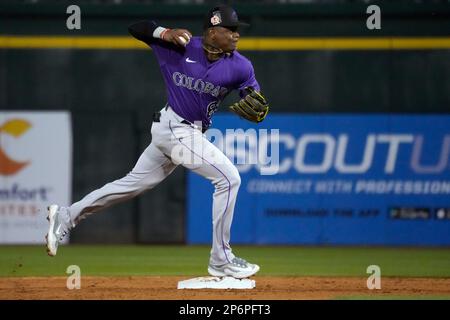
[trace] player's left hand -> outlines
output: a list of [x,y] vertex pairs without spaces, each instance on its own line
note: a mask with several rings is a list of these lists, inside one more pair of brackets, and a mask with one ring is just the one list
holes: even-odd
[[230,106],[230,110],[249,121],[253,122],[258,123],[263,121],[267,115],[269,110],[269,105],[266,99],[262,94],[262,93],[255,90],[251,87],[244,88],[248,94],[244,98]]
[[184,47],[187,45],[192,37],[192,35],[189,30],[183,29],[169,29],[162,35],[162,39],[165,41],[170,42],[176,45]]

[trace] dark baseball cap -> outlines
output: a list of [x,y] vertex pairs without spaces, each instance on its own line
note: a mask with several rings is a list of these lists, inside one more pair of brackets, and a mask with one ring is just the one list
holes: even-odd
[[203,28],[205,30],[211,27],[221,26],[222,27],[230,27],[249,26],[249,24],[242,22],[238,20],[238,16],[235,10],[231,7],[227,5],[219,5],[209,10],[205,18]]

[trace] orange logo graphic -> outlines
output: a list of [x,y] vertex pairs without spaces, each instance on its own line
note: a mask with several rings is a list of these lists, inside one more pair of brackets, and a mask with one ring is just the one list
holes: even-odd
[[[16,173],[22,169],[29,164],[29,161],[25,162],[19,162],[12,159],[3,151],[0,144],[0,175],[12,175]],[[32,125],[27,121],[22,119],[12,119],[3,124],[0,128],[0,134],[4,133],[10,135],[14,137],[18,137],[25,133]]]

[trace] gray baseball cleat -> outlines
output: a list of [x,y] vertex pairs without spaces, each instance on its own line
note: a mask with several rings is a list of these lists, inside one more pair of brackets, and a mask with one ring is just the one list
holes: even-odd
[[249,263],[245,260],[241,258],[235,257],[231,262],[220,266],[215,266],[209,263],[208,269],[208,273],[213,276],[220,277],[230,276],[239,279],[247,278],[255,274],[259,271],[260,267],[258,265]]
[[47,234],[45,238],[47,242],[47,252],[49,256],[54,256],[56,255],[59,243],[69,232],[71,228],[70,223],[70,218],[67,211],[63,212],[62,208],[55,204],[48,206],[48,214],[47,219],[49,222],[49,229]]

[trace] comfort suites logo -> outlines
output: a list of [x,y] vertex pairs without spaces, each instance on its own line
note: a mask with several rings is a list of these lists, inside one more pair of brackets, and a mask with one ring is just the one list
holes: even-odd
[[[30,163],[30,161],[23,162],[13,159],[5,153],[0,143],[0,175],[6,175],[4,176],[12,175],[16,174]],[[31,124],[27,121],[22,119],[13,119],[9,120],[2,124],[0,124],[0,135],[9,135],[18,138],[21,136],[31,128]]]

